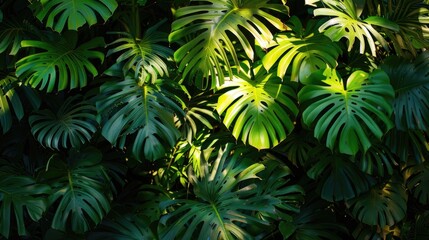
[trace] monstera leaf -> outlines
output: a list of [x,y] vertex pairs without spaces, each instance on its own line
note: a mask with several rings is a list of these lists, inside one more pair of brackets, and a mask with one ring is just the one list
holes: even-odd
[[17,87],[21,84],[19,80],[14,76],[10,74],[4,74],[0,71],[0,124],[3,133],[7,132],[12,126],[13,118],[12,109],[19,121],[23,118],[24,114],[24,109],[18,93],[15,89]]
[[418,49],[424,48],[429,45],[429,41],[426,35],[429,30],[427,24],[429,24],[429,8],[428,3],[421,0],[397,0],[393,1],[376,1],[376,5],[372,8],[373,12],[370,15],[380,15],[397,24],[399,28],[395,30],[386,28],[382,29],[383,33],[389,38],[397,54],[406,57],[411,53],[413,56],[417,56]]
[[387,225],[391,226],[400,221],[406,216],[407,208],[407,196],[404,185],[394,176],[391,180],[381,185],[374,185],[368,192],[348,201],[347,204],[353,217],[363,223],[370,225],[383,227]]
[[55,112],[48,109],[40,110],[33,113],[29,118],[32,134],[36,137],[37,141],[44,146],[54,149],[73,147],[79,147],[90,140],[97,129],[96,120],[96,111],[95,107],[86,101],[82,101],[81,97],[78,95],[76,96],[67,98],[60,108]]
[[380,139],[386,131],[393,127],[389,117],[393,110],[391,104],[394,94],[393,88],[389,83],[389,79],[386,73],[380,70],[376,70],[369,74],[362,71],[356,71],[352,73],[346,81],[342,80],[337,71],[328,68],[317,72],[305,81],[306,86],[302,88],[298,95],[300,102],[306,106],[302,118],[304,123],[309,126],[314,126],[314,136],[318,139],[326,138],[326,146],[332,149],[338,149],[342,153],[355,155],[360,150],[367,151],[372,144],[372,138]]
[[[232,133],[236,139],[240,139],[246,144],[248,144],[258,149],[265,149],[273,147],[277,145],[284,140],[294,127],[294,119],[298,112],[293,88],[285,84],[282,84],[280,79],[272,73],[267,73],[260,64],[253,69],[248,66],[244,66],[239,73],[235,75],[231,81],[225,82],[222,88],[228,90],[219,97],[218,103],[216,108],[219,115],[223,115],[223,122],[227,128],[232,127]],[[255,70],[256,74],[251,73]]]
[[320,200],[311,200],[301,207],[300,212],[294,215],[292,221],[282,221],[279,225],[279,229],[284,238],[284,239],[299,240],[343,240],[341,234],[345,234],[347,230],[341,223],[336,221],[335,216],[328,208],[328,204],[324,201]]
[[381,68],[389,75],[391,83],[395,91],[395,99],[393,104],[395,117],[395,124],[398,129],[403,131],[410,130],[418,130],[429,131],[429,80],[426,75],[429,74],[429,53],[424,52],[418,56],[412,64],[408,59],[396,57],[391,57],[385,60],[385,61]]
[[160,21],[160,22],[146,31],[144,37],[141,39],[134,37],[128,33],[117,33],[124,36],[124,37],[118,39],[109,44],[109,46],[115,46],[114,48],[110,49],[107,55],[109,56],[115,53],[121,52],[121,55],[116,59],[116,63],[124,63],[122,68],[124,77],[132,69],[136,74],[136,78],[138,78],[142,81],[146,81],[151,80],[151,82],[155,82],[158,76],[168,76],[168,69],[165,60],[173,55],[173,51],[167,47],[160,44],[162,42],[167,42],[167,34],[157,31],[158,27],[166,21]]
[[409,166],[405,169],[404,173],[406,180],[406,185],[409,190],[414,198],[418,200],[420,203],[425,205],[429,203],[429,189],[427,185],[429,182],[429,166],[426,162],[424,163],[417,164]]
[[116,211],[114,220],[106,219],[101,224],[97,229],[90,233],[87,239],[90,240],[101,240],[105,239],[126,240],[148,240],[157,239],[156,234],[152,232],[151,228],[146,216],[141,214],[121,214]]
[[283,23],[276,17],[267,11],[276,11],[284,14],[288,11],[285,6],[278,4],[269,4],[267,0],[248,0],[244,1],[234,0],[206,0],[204,1],[192,1],[196,4],[178,9],[175,13],[176,20],[172,23],[172,31],[169,37],[170,42],[178,42],[183,39],[192,39],[179,48],[174,54],[174,58],[179,64],[179,70],[183,72],[184,77],[199,79],[211,77],[212,79],[211,84],[206,82],[200,83],[196,83],[202,88],[213,88],[223,84],[225,68],[231,76],[231,65],[239,65],[237,48],[243,48],[245,53],[248,58],[253,59],[254,53],[251,42],[250,44],[247,34],[250,33],[256,40],[262,48],[266,48],[273,37],[269,27],[264,24],[260,19],[262,19],[270,23],[275,27],[279,29],[283,29]]
[[373,184],[373,179],[369,176],[363,173],[354,163],[350,161],[348,155],[332,154],[324,148],[319,147],[314,149],[310,154],[313,156],[312,160],[313,164],[309,163],[311,167],[307,172],[307,174],[310,178],[315,179],[320,181],[321,193],[321,197],[326,200],[332,202],[345,200],[354,198],[363,193],[368,191]]
[[2,172],[0,168],[0,234],[8,239],[10,234],[10,228],[13,223],[12,219],[15,219],[16,226],[18,233],[18,235],[23,236],[27,235],[26,226],[28,226],[27,217],[34,221],[38,221],[43,215],[47,208],[47,197],[50,193],[51,188],[47,185],[37,183],[33,178],[25,176],[18,176]]
[[57,41],[47,41],[25,40],[21,42],[21,47],[29,47],[43,49],[44,51],[29,55],[19,60],[16,64],[16,75],[21,78],[25,79],[28,84],[35,88],[44,89],[48,92],[52,92],[55,88],[58,92],[67,88],[72,89],[85,87],[87,84],[87,71],[94,77],[99,73],[93,63],[89,60],[95,58],[104,61],[104,54],[91,49],[99,47],[104,47],[104,40],[100,37],[95,38],[85,43],[77,45],[77,32],[68,32]]
[[34,14],[40,21],[45,22],[46,27],[52,28],[58,32],[62,32],[67,23],[67,29],[72,30],[76,30],[85,24],[92,25],[98,23],[97,16],[98,14],[105,22],[109,19],[119,4],[114,0],[88,0],[84,1],[76,0],[36,0],[31,3],[30,7],[34,12]]
[[317,70],[326,68],[327,63],[332,68],[336,67],[337,63],[336,60],[341,52],[340,48],[337,44],[332,42],[328,37],[314,32],[311,25],[315,26],[315,23],[310,21],[307,27],[309,29],[303,32],[303,27],[301,21],[294,15],[289,21],[288,27],[291,27],[292,31],[279,34],[275,38],[277,45],[266,54],[263,59],[263,64],[266,69],[271,69],[277,61],[277,75],[282,78],[283,78],[287,70],[291,67],[291,80],[297,81],[308,77],[313,72]]
[[160,89],[162,82],[159,81],[154,84],[147,84],[139,85],[138,80],[128,76],[122,82],[108,82],[102,85],[100,90],[104,97],[97,103],[97,110],[105,116],[102,131],[102,135],[111,143],[123,149],[127,135],[135,134],[132,150],[134,155],[139,159],[157,160],[162,157],[170,148],[174,146],[180,135],[180,133],[174,124],[174,112],[183,117],[183,111],[175,102],[165,95],[167,92]]
[[103,218],[110,210],[110,200],[111,196],[109,186],[110,181],[104,168],[101,163],[102,155],[100,151],[92,147],[79,150],[71,149],[65,162],[58,156],[54,155],[50,160],[45,171],[41,172],[40,179],[52,185],[53,191],[49,198],[50,202],[55,205],[51,228],[63,231],[71,230],[76,233],[83,233],[100,223]]
[[354,160],[357,162],[361,170],[367,174],[380,176],[382,177],[393,174],[393,169],[399,165],[396,160],[396,156],[393,153],[388,147],[383,144],[378,144],[372,146],[366,153],[362,153],[358,154]]
[[[205,164],[205,174],[199,178],[194,175],[189,175],[196,199],[178,199],[162,202],[161,207],[169,209],[167,214],[161,218],[160,222],[164,227],[161,232],[161,239],[173,239],[177,238],[184,239],[251,239],[247,226],[254,224],[270,225],[268,221],[255,216],[256,211],[264,216],[276,213],[276,206],[282,205],[282,199],[287,198],[287,195],[296,193],[294,187],[289,188],[282,181],[268,189],[262,194],[258,194],[259,190],[258,184],[265,184],[257,181],[259,173],[263,175],[264,165],[260,163],[255,163],[239,149],[232,150],[232,145],[227,145],[224,150],[219,151],[219,155],[210,167]],[[270,169],[267,176],[273,176]]]
[[0,24],[0,53],[4,52],[9,51],[9,55],[16,55],[21,47],[21,41],[25,39],[29,39],[33,38],[39,34],[36,27],[26,21],[19,21],[11,19]]
[[315,16],[327,16],[332,17],[319,27],[319,31],[323,33],[334,41],[338,41],[342,38],[348,38],[348,51],[351,51],[357,39],[360,43],[360,53],[364,54],[366,44],[370,45],[371,55],[376,56],[376,43],[374,37],[387,51],[388,45],[386,41],[383,37],[372,25],[379,26],[395,31],[399,31],[399,26],[395,23],[388,20],[388,19],[377,16],[371,16],[363,20],[360,17],[362,8],[355,5],[356,3],[352,0],[346,0],[342,1],[334,0],[322,0],[324,7],[322,8],[317,8],[313,11]]

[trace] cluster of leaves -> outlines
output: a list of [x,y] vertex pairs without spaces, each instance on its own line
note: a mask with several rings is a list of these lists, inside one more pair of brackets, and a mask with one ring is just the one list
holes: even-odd
[[39,239],[259,239],[271,237],[289,239],[423,239],[428,237],[429,171],[428,159],[429,107],[429,3],[425,0],[195,0],[188,1],[93,0],[0,0],[0,179],[0,238],[15,239],[23,236]]

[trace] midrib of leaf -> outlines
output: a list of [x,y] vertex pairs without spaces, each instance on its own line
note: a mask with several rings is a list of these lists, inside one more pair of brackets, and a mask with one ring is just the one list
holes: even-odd
[[68,177],[69,187],[72,194],[74,200],[76,198],[73,184],[72,175],[71,171],[69,170],[66,172],[68,173]]
[[222,231],[224,234],[224,236],[226,240],[231,239],[230,236],[230,235],[225,226],[222,218],[220,215],[220,214],[217,209],[217,207],[215,203],[211,202],[210,204],[215,213],[218,220],[220,224]]
[[[45,70],[42,73],[43,76],[44,74],[47,70],[48,70],[53,67],[55,67],[56,63],[61,61],[58,61],[65,56],[72,52],[74,52],[74,50],[70,50],[66,52],[57,57],[55,60],[51,61],[51,62],[46,68],[45,66]],[[46,55],[46,52],[45,53]]]

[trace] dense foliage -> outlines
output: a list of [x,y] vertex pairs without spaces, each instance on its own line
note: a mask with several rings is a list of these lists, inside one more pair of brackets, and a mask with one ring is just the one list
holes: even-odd
[[78,0],[0,0],[0,239],[295,239],[299,240],[348,239],[429,239],[429,96],[429,5],[427,0]]

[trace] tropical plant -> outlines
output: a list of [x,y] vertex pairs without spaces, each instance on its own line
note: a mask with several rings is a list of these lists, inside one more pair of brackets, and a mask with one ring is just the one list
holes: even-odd
[[0,0],[0,239],[317,239],[426,239],[428,219],[429,97],[428,85],[429,47],[429,2],[424,0],[89,0]]

